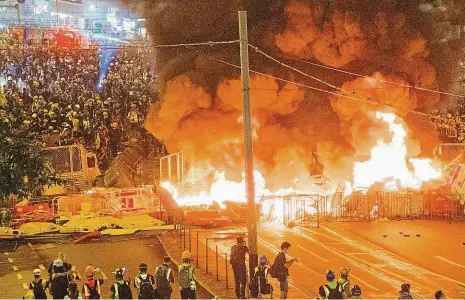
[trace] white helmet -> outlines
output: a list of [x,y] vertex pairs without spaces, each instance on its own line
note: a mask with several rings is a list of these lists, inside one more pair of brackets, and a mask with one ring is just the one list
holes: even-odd
[[53,262],[53,267],[63,267],[63,261],[58,259]]
[[41,270],[39,269],[34,269],[33,271],[33,275],[36,276],[41,276]]

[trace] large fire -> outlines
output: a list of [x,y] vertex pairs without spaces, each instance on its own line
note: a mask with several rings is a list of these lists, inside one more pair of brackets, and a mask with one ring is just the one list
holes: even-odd
[[[160,185],[169,190],[179,205],[183,206],[202,205],[210,205],[216,202],[222,207],[224,207],[224,201],[241,202],[246,202],[246,197],[245,193],[246,187],[245,178],[245,174],[242,175],[242,180],[238,182],[227,180],[224,172],[215,172],[215,179],[209,190],[199,192],[198,195],[193,196],[188,193],[185,195],[181,195],[174,185],[169,182],[164,182]],[[254,178],[256,199],[259,200],[262,196],[277,195],[281,195],[296,192],[293,188],[281,189],[279,191],[273,192],[265,187],[265,179],[259,171],[254,171]]]
[[353,187],[369,187],[377,182],[384,182],[388,188],[390,183],[394,183],[394,189],[397,189],[397,182],[404,188],[410,188],[419,189],[422,183],[430,180],[439,178],[442,175],[440,169],[433,168],[431,159],[426,159],[410,158],[408,161],[411,165],[410,169],[407,163],[407,145],[405,143],[407,132],[400,120],[395,114],[376,112],[376,118],[386,122],[389,126],[389,130],[391,134],[390,141],[378,140],[377,144],[371,150],[371,158],[363,162],[356,162],[354,166],[354,174]]
[[[346,195],[358,187],[369,188],[380,182],[388,190],[421,189],[424,184],[441,176],[440,171],[432,161],[436,138],[435,128],[425,119],[410,112],[414,110],[426,111],[440,100],[439,94],[416,89],[411,86],[434,87],[438,86],[435,52],[430,49],[435,44],[428,43],[429,33],[423,23],[411,18],[415,9],[414,0],[407,10],[395,1],[340,1],[302,0],[277,1],[271,6],[267,0],[183,2],[166,5],[165,1],[139,0],[138,8],[147,18],[147,28],[156,43],[167,44],[207,41],[224,41],[237,39],[237,10],[247,10],[250,16],[248,23],[250,38],[254,45],[277,58],[346,91],[332,96],[305,89],[300,86],[255,74],[250,75],[251,105],[253,118],[256,197],[283,192],[333,193],[340,184],[347,186]],[[165,145],[169,153],[195,149],[197,168],[219,170],[213,183],[195,195],[166,183],[181,205],[245,200],[245,184],[241,175],[244,163],[240,72],[235,68],[220,64],[213,57],[235,63],[239,56],[237,44],[230,44],[195,49],[160,50],[157,54],[157,71],[160,81],[160,98],[152,105],[145,122],[146,129]],[[251,50],[250,57],[251,69],[298,83],[314,86],[315,82],[268,60]],[[314,160],[318,160],[318,170],[331,184],[325,185],[326,190],[312,186],[309,173],[315,174]],[[289,60],[286,56],[331,67],[318,69],[303,63]],[[368,75],[359,77],[349,76],[352,72]],[[372,101],[358,101],[354,98],[372,99]],[[336,72],[333,68],[338,68],[347,73]]]
[[[409,188],[419,190],[424,182],[441,177],[441,169],[433,167],[432,159],[426,158],[408,158],[408,150],[405,142],[407,131],[401,119],[393,113],[376,112],[376,118],[387,124],[390,134],[386,140],[380,139],[370,152],[370,160],[355,162],[353,170],[353,182],[345,182],[346,188],[345,196],[352,193],[355,188],[368,188],[376,183],[383,183],[386,190],[397,190],[401,188]],[[216,172],[214,181],[208,191],[202,191],[197,195],[180,195],[179,191],[170,182],[163,182],[162,186],[168,189],[180,205],[187,206],[204,204],[209,206],[215,202],[222,206],[225,201],[245,202],[245,184],[244,173],[241,182],[227,180],[224,172]],[[291,187],[274,191],[267,188],[265,179],[259,171],[254,171],[255,189],[257,200],[261,197],[273,195],[278,197],[285,194],[298,193],[322,193],[316,189],[304,191],[298,191]],[[324,194],[334,193],[334,186],[328,186]]]

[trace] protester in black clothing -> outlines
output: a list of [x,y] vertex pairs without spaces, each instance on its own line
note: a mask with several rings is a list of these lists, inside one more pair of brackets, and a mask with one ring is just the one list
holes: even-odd
[[237,299],[245,299],[245,292],[247,280],[247,274],[245,262],[245,257],[248,252],[249,254],[249,250],[245,243],[244,238],[240,235],[237,239],[237,245],[232,246],[231,250],[230,261],[233,270],[235,283],[235,293]]
[[[67,273],[68,273],[71,271],[72,267],[73,266],[69,263],[65,261],[65,255],[61,252],[59,252],[56,259],[57,260],[61,261],[63,265],[63,271]],[[48,268],[48,273],[51,277],[54,272],[54,265],[55,261],[51,263]]]
[[301,258],[294,258],[288,261],[287,260],[286,256],[291,246],[291,244],[287,242],[283,242],[281,245],[281,252],[277,256],[272,266],[270,271],[278,280],[280,284],[280,299],[287,299],[288,287],[289,268],[291,267],[293,263],[298,262]]
[[50,289],[53,299],[62,299],[66,296],[68,292],[68,288],[69,284],[72,280],[71,276],[65,271],[63,261],[56,259],[53,264],[53,272],[50,279],[50,285],[51,285]]

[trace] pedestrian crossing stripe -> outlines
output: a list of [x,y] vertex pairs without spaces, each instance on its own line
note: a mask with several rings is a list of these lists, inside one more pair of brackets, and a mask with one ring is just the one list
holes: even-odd
[[40,264],[39,267],[41,270],[45,270],[45,268],[43,264]]
[[29,289],[29,287],[26,283],[22,283],[23,288],[27,290]]
[[12,258],[8,258],[8,260],[11,264],[12,263],[14,262]]
[[21,273],[18,273],[17,275],[18,279],[22,280],[21,279],[23,278]]
[[13,270],[16,271],[18,271],[18,267],[17,266],[13,266]]

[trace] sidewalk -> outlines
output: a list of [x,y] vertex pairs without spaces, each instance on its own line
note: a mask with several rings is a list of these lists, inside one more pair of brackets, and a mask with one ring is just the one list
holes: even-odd
[[[245,229],[237,229],[229,233],[224,230],[217,232],[213,230],[196,229],[192,228],[189,239],[189,229],[186,229],[185,244],[185,250],[184,248],[184,236],[178,232],[168,232],[159,236],[160,241],[173,261],[177,264],[181,261],[181,255],[183,251],[190,250],[193,259],[193,263],[197,262],[196,267],[196,278],[199,284],[217,298],[230,299],[235,299],[234,284],[234,278],[231,266],[229,260],[230,250],[240,232],[245,232]],[[290,281],[288,294],[289,298],[308,298],[309,295],[295,286]],[[273,294],[273,298],[279,298],[279,284],[276,280],[269,277],[269,281],[272,285],[274,290]],[[271,252],[267,253],[270,263],[272,263],[277,252],[275,253]],[[218,248],[218,257],[215,255]],[[263,248],[263,245],[259,245],[259,248]],[[197,233],[199,238],[197,239]],[[191,241],[189,246],[189,240]]]

